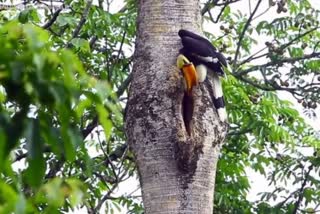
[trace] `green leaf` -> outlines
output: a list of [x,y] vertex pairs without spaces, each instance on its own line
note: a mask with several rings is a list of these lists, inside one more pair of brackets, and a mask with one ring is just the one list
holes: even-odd
[[109,139],[110,135],[111,135],[112,123],[109,118],[109,114],[105,107],[103,105],[99,104],[100,105],[97,105],[96,109],[98,113],[99,117],[100,124],[101,124],[104,130],[106,138]]
[[26,24],[23,28],[23,30],[26,36],[26,38],[28,42],[28,47],[33,51],[39,51],[40,49],[45,47],[48,42],[49,38],[49,34],[45,31],[38,27],[36,27],[30,24]]
[[71,41],[71,42],[75,47],[80,49],[81,51],[88,52],[90,51],[90,46],[88,41],[84,39],[80,38],[73,38]]
[[44,147],[42,139],[40,135],[40,129],[39,120],[36,120],[30,119],[27,124],[26,137],[27,146],[28,154],[28,165],[29,165],[26,171],[26,174],[28,182],[32,187],[39,187],[42,182],[45,173],[46,167],[45,161],[43,157],[43,153]]
[[40,72],[43,70],[43,69],[45,65],[45,59],[43,55],[44,54],[35,54],[33,57],[33,62],[35,65],[39,73]]
[[259,35],[263,29],[269,29],[270,27],[269,28],[269,23],[266,21],[262,21],[260,22],[259,22],[256,28],[256,30],[258,33]]
[[0,181],[0,202],[1,200],[0,207],[0,213],[11,213],[14,211],[16,202],[17,202],[18,196],[17,194],[11,186],[5,183],[1,180]]
[[224,19],[229,16],[231,11],[231,7],[228,5],[227,5],[224,10],[222,15],[222,19]]
[[294,47],[289,49],[289,53],[291,57],[301,57],[305,54],[304,53],[302,48],[296,48]]
[[[0,143],[1,141],[0,146],[0,159],[1,163],[3,163],[5,159],[6,155],[4,154],[6,153],[5,150],[7,146],[6,147],[7,141],[7,136],[5,130],[5,129],[0,126]],[[6,123],[2,123],[1,116],[0,114],[0,122],[1,124],[5,124]],[[0,163],[0,171],[2,171],[2,166]]]
[[85,196],[85,189],[83,185],[79,180],[73,179],[68,179],[66,182],[70,187],[71,190],[69,194],[70,196],[70,202],[72,207],[74,207],[80,204],[83,200]]
[[20,13],[18,17],[18,20],[22,23],[24,24],[30,21],[37,22],[41,21],[40,20],[38,13],[36,8],[29,7],[27,8],[21,12]]
[[55,178],[50,181],[43,186],[37,196],[37,201],[40,202],[46,202],[50,205],[49,206],[55,207],[55,208],[63,206],[65,197],[65,192],[63,189],[63,180],[60,178]]
[[58,16],[56,22],[57,23],[59,27],[63,27],[67,25],[71,25],[71,26],[76,24],[76,21],[74,17],[67,15],[62,14]]

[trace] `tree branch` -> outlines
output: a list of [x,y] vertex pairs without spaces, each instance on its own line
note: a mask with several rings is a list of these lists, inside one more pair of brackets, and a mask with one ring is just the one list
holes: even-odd
[[309,175],[311,172],[313,168],[313,165],[310,165],[303,181],[301,185],[301,187],[298,192],[299,192],[298,200],[296,202],[294,206],[293,214],[296,214],[299,208],[303,198],[303,192],[308,180]]
[[312,32],[320,28],[318,25],[317,27],[313,28],[308,31],[304,32],[306,33],[300,34],[295,38],[289,42],[285,44],[280,46],[280,49],[284,49],[286,48],[292,44],[296,41]]
[[253,129],[254,128],[244,128],[240,129],[231,131],[231,128],[230,131],[228,132],[228,136],[241,135],[251,132]]
[[90,9],[92,4],[92,0],[89,0],[86,6],[79,22],[77,26],[73,32],[72,35],[73,38],[77,37],[86,20]]
[[245,76],[239,76],[238,79],[251,85],[259,89],[266,91],[275,91],[277,90],[282,91],[286,91],[290,93],[294,96],[296,95],[298,96],[302,96],[302,94],[300,94],[295,90],[297,89],[293,88],[282,87],[277,84],[274,84],[267,80],[267,82],[265,79],[266,84],[263,85],[256,82],[254,82],[254,81],[244,77]]
[[253,66],[249,68],[244,70],[240,70],[240,71],[232,74],[236,77],[237,77],[250,73],[250,72],[265,68],[272,66],[280,65],[286,63],[293,63],[297,61],[309,59],[313,58],[320,57],[320,52],[314,52],[316,53],[309,54],[299,57],[290,58],[286,58],[276,61],[272,61],[265,64]]
[[100,199],[102,200],[99,200],[96,207],[94,208],[93,213],[99,213],[99,211],[104,202],[108,199],[113,199],[111,198],[110,197],[110,196],[122,180],[126,175],[128,170],[127,168],[122,175],[120,177],[118,182],[114,184],[110,190]]
[[99,38],[95,35],[96,36],[93,36],[89,42],[89,45],[91,49],[93,48],[95,44],[98,39]]
[[[17,154],[17,153],[15,154],[16,156],[14,160],[12,161],[15,162],[19,161],[25,158],[27,158],[28,154],[28,152],[24,152],[26,153]],[[45,145],[43,149],[43,153],[47,153],[52,152],[52,151],[48,145]]]
[[210,11],[210,9],[214,6],[223,6],[225,7],[230,4],[235,3],[241,1],[239,0],[232,0],[224,1],[223,3],[219,3],[218,4],[219,0],[214,0],[211,2],[210,0],[206,3],[205,4],[202,10],[201,9],[201,14],[202,16],[206,14],[205,13]]
[[235,69],[235,67],[237,60],[240,50],[242,40],[244,37],[245,33],[247,30],[252,20],[254,15],[259,7],[259,6],[262,1],[263,0],[259,0],[253,12],[251,13],[249,18],[245,25],[241,34],[240,35],[239,40],[237,44],[237,47],[235,55],[233,62],[233,66]]
[[[91,123],[85,128],[81,130],[81,132],[84,140],[87,136],[88,136],[99,123],[97,114],[93,119]],[[126,79],[124,81],[119,87],[116,93],[119,98],[124,92],[126,90],[132,79],[132,74],[130,73]]]
[[202,10],[201,9],[201,14],[202,16],[206,14],[205,13],[209,11],[212,7],[212,5],[216,5],[219,0],[213,0],[211,3],[211,0],[208,0],[205,4]]
[[130,83],[132,79],[132,73],[130,73],[126,79],[124,81],[119,87],[116,93],[118,97],[120,97],[128,87],[128,86]]
[[51,27],[56,20],[60,13],[65,7],[65,6],[66,5],[62,4],[59,9],[55,11],[52,17],[47,23],[42,26],[42,28],[47,29]]
[[221,10],[220,11],[216,19],[217,20],[214,20],[210,10],[208,10],[209,16],[211,20],[213,23],[217,23],[219,20],[223,12],[226,8],[228,5],[229,4],[225,4]]
[[251,56],[239,63],[239,65],[242,65],[253,60],[263,57],[268,55],[268,53],[263,54],[256,56],[258,54],[265,50],[267,47],[265,47],[255,53],[251,55]]
[[95,116],[92,121],[85,129],[81,130],[81,134],[82,134],[84,140],[88,135],[89,135],[98,124],[98,118],[99,117]]
[[125,40],[126,34],[126,30],[124,30],[121,41],[119,49],[117,56],[117,63],[119,61],[120,55],[122,51],[123,45]]

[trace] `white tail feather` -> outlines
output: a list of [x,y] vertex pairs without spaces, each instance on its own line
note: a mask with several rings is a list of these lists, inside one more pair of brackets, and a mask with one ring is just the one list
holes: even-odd
[[227,119],[227,114],[225,106],[224,108],[219,108],[217,111],[219,117],[222,122],[225,122]]
[[218,75],[216,74],[214,74],[213,77],[213,92],[214,96],[216,99],[223,96],[223,94],[221,82]]
[[[218,100],[220,98],[224,99],[223,98],[223,96],[222,85],[219,76],[217,74],[213,74],[213,94],[215,99]],[[227,113],[225,107],[226,106],[218,106],[220,107],[215,106],[219,117],[221,121],[225,122],[227,119]]]

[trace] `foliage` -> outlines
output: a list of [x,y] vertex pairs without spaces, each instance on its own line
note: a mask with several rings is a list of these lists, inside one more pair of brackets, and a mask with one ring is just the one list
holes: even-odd
[[[261,10],[253,11],[247,15],[229,5],[229,9],[224,11],[219,23],[223,34],[212,38],[215,44],[221,47],[233,57],[229,59],[233,67],[233,72],[223,86],[229,115],[230,129],[228,139],[223,148],[218,167],[215,198],[216,212],[221,213],[286,213],[309,212],[319,206],[319,197],[317,189],[319,188],[318,177],[319,168],[317,151],[320,141],[316,136],[315,130],[309,127],[291,102],[279,98],[280,91],[297,103],[301,103],[308,114],[313,116],[319,100],[319,73],[318,69],[320,65],[319,28],[319,11],[312,7],[308,1],[279,1]],[[250,187],[250,180],[247,176],[248,170],[253,170],[258,174],[265,176],[270,186],[253,201],[246,200]],[[264,19],[262,15],[275,8],[280,15],[272,19]],[[263,1],[255,1],[256,8],[262,7]]]
[[[24,8],[9,8],[0,12],[0,213],[59,213],[81,208],[86,209],[88,213],[96,213],[103,209],[108,213],[116,213],[126,209],[130,213],[144,213],[140,198],[133,195],[115,195],[115,191],[121,182],[136,175],[132,155],[127,148],[122,119],[126,100],[126,91],[131,79],[130,73],[135,34],[137,6],[133,0],[125,1],[121,9],[115,10],[109,1],[79,1],[67,0],[50,6],[50,2],[42,1]],[[279,98],[279,92],[284,92],[300,103],[308,115],[313,115],[319,102],[319,81],[320,53],[319,12],[306,0],[269,1],[269,5],[264,5],[265,1],[253,1],[252,10],[247,13],[237,10],[237,1],[210,0],[202,6],[202,14],[205,21],[220,26],[220,33],[205,32],[209,39],[228,56],[233,70],[224,82],[224,90],[229,115],[230,129],[227,140],[222,149],[216,178],[215,209],[217,213],[284,213],[315,212],[319,206],[319,167],[320,163],[319,140],[316,136],[316,131],[309,127],[291,102]],[[250,188],[248,170],[252,170],[266,178],[271,185],[253,201],[247,199]],[[280,14],[272,19],[264,17],[270,12],[276,10]]]
[[[115,14],[104,11],[101,7],[84,2],[74,2],[67,8],[62,7],[56,10],[40,9],[29,7],[21,11],[11,10],[1,12],[0,39],[1,48],[0,53],[0,140],[1,144],[0,161],[1,194],[0,213],[58,213],[82,206],[88,207],[89,212],[96,213],[120,182],[133,174],[134,167],[130,153],[126,151],[122,123],[122,105],[118,98],[125,92],[130,64],[130,56],[124,55],[123,50],[118,44],[131,46],[135,32],[134,20],[135,12],[133,7]],[[108,210],[112,210],[120,205],[137,211],[141,206],[129,198],[115,200]],[[100,200],[104,194],[106,199]],[[88,149],[94,152],[88,153]],[[83,11],[87,11],[87,16]]]

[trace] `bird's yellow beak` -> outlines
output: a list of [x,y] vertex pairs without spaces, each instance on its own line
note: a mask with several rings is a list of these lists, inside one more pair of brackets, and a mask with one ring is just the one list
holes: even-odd
[[177,59],[177,66],[183,73],[183,74],[185,81],[185,89],[189,95],[191,95],[193,86],[196,86],[198,82],[198,79],[196,70],[194,66],[184,55],[180,54]]

